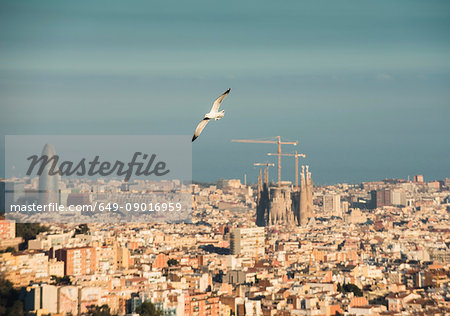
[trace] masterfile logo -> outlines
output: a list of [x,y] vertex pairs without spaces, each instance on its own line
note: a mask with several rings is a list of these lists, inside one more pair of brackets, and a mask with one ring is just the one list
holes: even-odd
[[[26,174],[28,176],[32,175],[34,168],[37,167],[37,176],[41,176],[45,171],[50,175],[70,176],[75,174],[78,176],[97,176],[95,175],[106,176],[117,175],[118,177],[125,175],[124,181],[129,181],[133,173],[137,176],[148,176],[152,175],[159,176],[163,176],[170,172],[166,167],[166,162],[160,161],[155,163],[156,154],[149,155],[139,152],[135,152],[130,162],[127,163],[117,160],[113,163],[108,161],[100,161],[100,156],[95,156],[93,160],[89,162],[86,158],[82,158],[77,164],[72,161],[65,161],[59,162],[59,155],[32,155],[26,159],[31,161]],[[143,159],[139,162],[139,158]]]
[[19,222],[134,222],[189,221],[192,204],[191,196],[192,162],[190,135],[151,136],[143,135],[54,135],[48,136],[24,135],[6,136],[5,165],[6,180],[4,179],[6,216]]

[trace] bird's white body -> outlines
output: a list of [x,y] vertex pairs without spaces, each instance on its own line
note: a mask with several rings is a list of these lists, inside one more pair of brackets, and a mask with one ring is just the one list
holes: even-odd
[[224,113],[225,111],[223,110],[219,112],[211,112],[207,113],[204,117],[204,119],[212,119],[216,120],[216,121],[221,119],[222,117],[223,119]]
[[203,130],[206,126],[209,121],[214,119],[215,121],[219,120],[224,117],[224,110],[219,111],[219,108],[221,103],[225,98],[227,96],[231,89],[228,89],[227,91],[220,96],[215,100],[211,109],[210,112],[205,115],[203,119],[198,125],[195,131],[194,135],[192,139],[192,142],[201,134]]

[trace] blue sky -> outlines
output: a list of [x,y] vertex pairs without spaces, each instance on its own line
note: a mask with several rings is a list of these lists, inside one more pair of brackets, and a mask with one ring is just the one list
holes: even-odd
[[[252,167],[253,162],[273,161],[265,155],[276,150],[274,145],[241,144],[231,143],[232,138],[262,138],[279,135],[290,140],[300,140],[298,150],[306,154],[314,179],[317,183],[356,182],[424,173],[426,180],[450,177],[450,91],[450,3],[446,1],[287,1],[130,1],[0,1],[0,131],[2,135],[17,134],[192,134],[197,124],[217,96],[231,86],[232,92],[224,103],[225,119],[208,125],[204,133],[193,145],[193,166],[194,180],[204,181],[240,177],[247,172],[249,181],[254,181],[258,170]],[[293,159],[285,158],[282,178],[293,180]],[[295,148],[284,147],[288,153]]]

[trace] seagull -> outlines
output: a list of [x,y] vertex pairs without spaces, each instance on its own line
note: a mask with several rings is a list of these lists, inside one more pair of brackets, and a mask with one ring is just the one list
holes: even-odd
[[229,93],[231,89],[230,88],[215,100],[211,109],[210,112],[205,115],[203,119],[198,125],[196,128],[194,135],[192,139],[192,143],[197,138],[198,138],[209,121],[213,119],[216,121],[220,119],[224,116],[224,110],[220,111],[221,112],[218,111],[221,104],[221,103]]

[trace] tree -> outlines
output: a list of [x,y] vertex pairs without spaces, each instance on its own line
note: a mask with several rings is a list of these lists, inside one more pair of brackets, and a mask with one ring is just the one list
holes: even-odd
[[342,285],[340,284],[339,283],[337,288],[338,292],[345,293],[347,293],[352,292],[355,296],[360,297],[364,296],[363,295],[363,292],[359,287],[354,284],[348,283],[350,284],[344,284]]
[[105,305],[97,306],[99,305],[94,305],[88,306],[88,308],[87,315],[92,316],[112,316],[110,309],[110,308],[108,305],[104,304]]
[[18,299],[19,295],[19,291],[14,288],[12,283],[8,280],[6,280],[2,277],[0,277],[0,315],[13,316],[23,316],[24,312],[23,311],[23,306],[22,302]]
[[137,313],[141,316],[161,316],[163,315],[161,311],[156,308],[154,304],[149,301],[145,301],[147,302],[143,302],[135,311]]
[[90,230],[87,224],[80,224],[75,230],[75,234],[87,234]]
[[10,252],[11,253],[15,253],[16,251],[17,250],[13,247],[10,246],[8,247],[4,250],[0,251],[0,253],[6,253]]
[[6,316],[23,316],[24,314],[24,310],[22,301],[17,300],[13,302],[12,305],[9,309],[6,314]]
[[362,290],[359,287],[354,284],[348,283],[350,284],[345,284],[344,287],[345,292],[353,292],[355,296],[356,296],[360,297],[364,295],[363,294]]
[[57,285],[72,285],[70,277],[66,275],[67,276],[60,277],[53,275],[51,277],[52,282],[53,280],[52,284]]
[[19,247],[20,250],[26,249],[26,245],[29,240],[33,239],[37,238],[36,237],[39,233],[48,231],[49,229],[48,227],[37,223],[16,223],[16,235],[17,237],[21,237],[24,239],[24,243],[22,243]]
[[180,263],[175,259],[169,259],[167,262],[167,263],[169,267],[178,265]]

